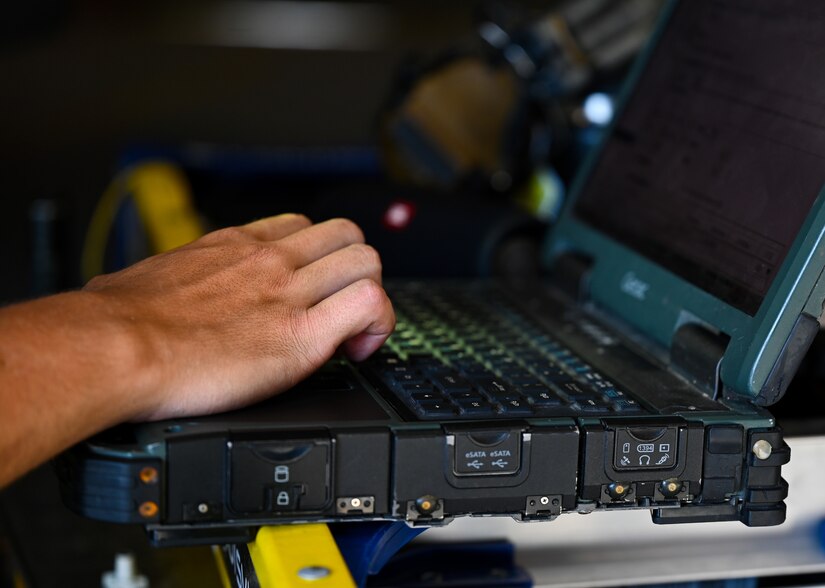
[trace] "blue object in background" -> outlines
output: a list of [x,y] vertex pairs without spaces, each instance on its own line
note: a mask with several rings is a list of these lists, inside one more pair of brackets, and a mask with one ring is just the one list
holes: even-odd
[[376,574],[382,569],[389,559],[413,539],[424,531],[426,527],[413,528],[399,522],[355,522],[334,524],[329,526],[341,553],[349,568],[355,582],[360,587],[365,586],[368,576]]
[[532,588],[534,582],[527,572],[515,563],[515,547],[507,541],[498,541],[422,544],[414,545],[400,553],[389,562],[379,574],[369,579],[367,586],[371,588]]

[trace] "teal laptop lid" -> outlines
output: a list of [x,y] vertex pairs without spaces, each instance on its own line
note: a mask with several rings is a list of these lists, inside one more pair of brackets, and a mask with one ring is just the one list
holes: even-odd
[[825,241],[825,34],[825,4],[799,0],[688,0],[670,4],[648,51],[638,61],[624,94],[619,115],[576,181],[567,207],[546,245],[547,262],[572,251],[592,261],[588,285],[588,297],[667,348],[679,328],[692,323],[730,337],[719,371],[726,392],[747,395],[763,406],[778,400],[817,329],[825,294]]

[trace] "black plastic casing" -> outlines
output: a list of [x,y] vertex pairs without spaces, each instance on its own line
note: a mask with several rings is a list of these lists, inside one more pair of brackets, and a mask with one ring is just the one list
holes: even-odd
[[[708,424],[679,417],[657,419],[611,418],[548,423],[524,421],[430,425],[394,423],[390,426],[325,428],[296,431],[280,430],[208,435],[170,434],[162,458],[136,452],[133,445],[119,455],[116,447],[90,443],[76,447],[57,461],[64,502],[81,515],[107,521],[145,524],[154,544],[173,545],[247,542],[261,525],[306,521],[401,520],[413,525],[439,525],[463,515],[502,515],[525,521],[551,520],[563,512],[649,508],[656,523],[738,520],[751,527],[782,523],[787,486],[779,474],[790,455],[779,428],[751,428],[739,423]],[[618,468],[617,437],[657,426],[666,432],[660,439],[678,439],[678,452],[668,468]],[[759,460],[751,449],[758,440],[768,441],[773,449],[769,459]],[[148,482],[140,476],[146,468],[155,468],[159,477]],[[468,473],[467,465],[480,464],[485,471]],[[145,504],[157,504],[156,513]]]

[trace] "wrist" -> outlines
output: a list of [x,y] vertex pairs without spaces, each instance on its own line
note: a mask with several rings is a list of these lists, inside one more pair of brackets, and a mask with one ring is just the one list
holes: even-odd
[[121,422],[143,420],[150,415],[159,395],[160,370],[162,353],[156,339],[151,336],[144,321],[138,320],[139,312],[119,297],[96,291],[83,290],[62,295],[72,298],[73,305],[77,307],[77,317],[84,325],[77,325],[77,332],[84,332],[88,342],[87,359],[96,362],[97,381],[104,386],[110,416],[108,426]]
[[137,420],[150,411],[156,399],[152,397],[156,377],[149,342],[115,301],[90,291],[77,291],[53,296],[0,309],[0,456],[0,486],[62,450],[106,428],[127,420]]

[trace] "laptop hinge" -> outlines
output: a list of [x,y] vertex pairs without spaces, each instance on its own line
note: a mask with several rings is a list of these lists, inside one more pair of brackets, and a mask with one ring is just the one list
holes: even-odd
[[729,337],[723,334],[714,332],[693,322],[682,326],[677,330],[673,338],[671,349],[671,363],[674,368],[710,397],[717,399],[721,389],[721,382],[719,372],[721,360],[728,345]]
[[593,263],[592,259],[575,252],[567,252],[554,259],[552,275],[553,282],[569,296],[576,300],[583,300],[588,296],[589,288],[588,280]]

